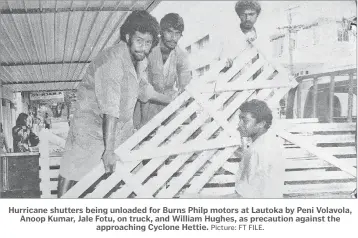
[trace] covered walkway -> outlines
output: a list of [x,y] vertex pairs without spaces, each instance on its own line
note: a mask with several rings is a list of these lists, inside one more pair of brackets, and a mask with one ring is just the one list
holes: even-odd
[[45,1],[41,0],[27,1],[0,1],[0,64],[0,97],[2,101],[0,105],[0,120],[4,127],[8,142],[12,141],[11,134],[11,129],[14,125],[16,117],[20,112],[28,112],[31,103],[29,97],[30,92],[53,91],[62,91],[75,89],[82,78],[91,60],[102,50],[114,44],[119,39],[119,28],[129,13],[134,10],[153,10],[160,1],[152,0],[142,0],[138,1],[130,0],[92,1],[65,1],[59,0]]

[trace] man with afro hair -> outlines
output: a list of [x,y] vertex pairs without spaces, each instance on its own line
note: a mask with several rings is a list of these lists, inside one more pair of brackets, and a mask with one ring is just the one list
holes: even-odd
[[58,198],[66,192],[102,161],[106,173],[114,172],[118,157],[113,151],[122,143],[134,133],[133,114],[135,105],[138,99],[145,102],[150,99],[165,103],[169,103],[173,98],[156,92],[147,80],[147,57],[149,53],[159,42],[159,25],[155,18],[145,11],[133,11],[127,18],[120,29],[120,42],[100,53],[90,64],[85,75],[77,89],[77,100],[67,139],[63,157],[61,161],[58,185]]

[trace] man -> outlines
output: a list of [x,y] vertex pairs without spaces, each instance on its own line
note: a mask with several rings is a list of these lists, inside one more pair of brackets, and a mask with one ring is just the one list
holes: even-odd
[[[148,67],[149,81],[157,91],[165,94],[166,95],[177,95],[182,92],[191,79],[188,58],[187,54],[178,46],[178,42],[182,36],[184,29],[184,22],[182,17],[175,13],[168,13],[160,20],[161,35],[161,39],[157,47],[154,48],[148,58],[149,63]],[[164,108],[166,106],[153,102],[146,103],[139,103],[137,104],[134,118],[136,127],[139,128],[145,124]]]
[[264,101],[254,99],[243,103],[240,107],[240,120],[238,129],[240,132],[242,137],[249,137],[252,142],[248,149],[244,148],[242,152],[242,156],[235,186],[236,193],[240,196],[246,198],[282,198],[283,194],[283,183],[284,185],[283,175],[285,170],[281,144],[274,132],[270,129],[273,117],[270,109]]
[[[238,126],[241,136],[250,138],[252,142],[247,148],[242,148],[236,152],[237,156],[241,159],[236,177],[234,193],[222,196],[213,196],[212,198],[283,198],[283,187],[284,183],[283,176],[285,171],[283,153],[283,149],[279,140],[274,132],[270,129],[273,117],[270,109],[264,101],[253,99],[253,100],[245,102],[240,106],[240,121]],[[194,194],[184,194],[183,197],[192,198],[208,198],[210,197]]]
[[226,60],[226,67],[231,67],[234,61],[249,44],[254,44],[259,50],[266,58],[271,58],[271,47],[269,46],[270,40],[269,42],[268,36],[263,36],[262,31],[258,32],[255,27],[255,25],[261,12],[261,6],[259,2],[255,0],[241,0],[236,3],[235,8],[236,13],[240,20],[240,24],[238,27],[239,29],[235,30],[229,34],[226,40],[222,44],[222,49],[219,58],[225,60]]
[[119,158],[115,155],[114,150],[129,137],[133,134],[133,115],[134,107],[138,99],[145,102],[150,99],[165,103],[169,103],[172,99],[171,97],[155,92],[152,87],[147,81],[147,64],[146,57],[152,48],[158,44],[159,25],[155,18],[145,11],[134,11],[128,17],[120,29],[120,42],[100,53],[91,63],[82,81],[78,87],[76,109],[74,113],[66,143],[64,155],[61,162],[58,189],[58,197],[60,197],[85,175],[93,169],[102,159],[106,173],[115,171],[116,162]]
[[44,125],[45,129],[51,129],[52,127],[52,122],[51,118],[47,112],[45,114],[44,121]]

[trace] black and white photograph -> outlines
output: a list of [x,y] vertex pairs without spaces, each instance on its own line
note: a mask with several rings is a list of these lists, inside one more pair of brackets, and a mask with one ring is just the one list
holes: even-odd
[[102,198],[189,199],[357,199],[357,1],[259,1],[255,0],[207,1],[107,0],[98,1],[57,0],[0,0],[0,199],[55,199]]

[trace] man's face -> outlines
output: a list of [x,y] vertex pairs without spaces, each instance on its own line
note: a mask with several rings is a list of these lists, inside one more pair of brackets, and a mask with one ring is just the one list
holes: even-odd
[[127,42],[131,42],[127,45],[129,45],[130,54],[131,54],[133,58],[137,61],[142,61],[149,53],[152,47],[153,37],[150,33],[143,33],[136,31],[134,35],[131,38],[128,34],[126,37]]
[[255,118],[253,117],[251,113],[247,112],[242,112],[239,117],[240,119],[238,129],[242,137],[251,137],[257,134],[259,131],[264,125],[264,123],[263,122],[257,123]]
[[252,9],[248,9],[246,10],[245,10],[240,13],[239,14],[239,19],[240,17],[242,27],[249,30],[253,27],[257,20],[258,15],[256,11]]
[[178,42],[182,35],[182,34],[183,33],[178,30],[173,29],[175,28],[171,28],[164,30],[162,33],[162,41],[166,47],[172,50],[173,49],[176,47]]

